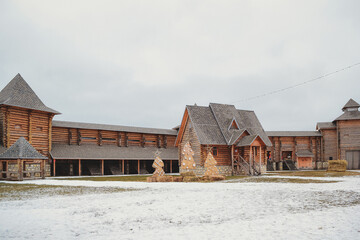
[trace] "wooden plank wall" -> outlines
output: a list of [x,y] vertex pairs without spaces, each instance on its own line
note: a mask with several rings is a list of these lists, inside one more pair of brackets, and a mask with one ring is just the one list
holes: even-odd
[[[53,143],[76,145],[80,144],[105,145],[115,145],[123,147],[130,146],[157,147],[155,146],[165,147],[174,147],[176,135],[145,134],[141,133],[135,133],[112,131],[103,130],[85,129],[77,129],[61,127],[52,127],[52,139]],[[165,140],[166,138],[167,145],[165,146]]]
[[[216,147],[217,149],[217,156],[214,156],[215,160],[217,161],[217,165],[220,166],[228,166],[232,164],[231,157],[231,147],[229,148],[228,146],[220,145],[209,145],[209,147]],[[201,161],[202,161],[200,165],[203,166],[206,160],[208,152],[208,146],[204,145],[201,145]]]
[[322,138],[322,161],[328,161],[331,156],[334,160],[338,158],[337,155],[337,136],[336,129],[322,129],[321,132],[323,137]]
[[338,121],[337,123],[339,135],[339,154],[341,159],[345,159],[346,157],[346,151],[349,150],[360,150],[360,120],[353,120],[349,121]]
[[50,137],[50,130],[51,122],[53,115],[48,113],[13,107],[1,107],[2,137],[2,142],[5,147],[9,147],[17,141],[22,136],[32,144],[34,148],[44,155],[47,156],[49,152],[50,142],[49,135]]
[[2,107],[0,107],[0,143],[3,147],[5,145],[4,140],[4,108]]
[[273,161],[278,162],[282,160],[282,152],[287,151],[292,151],[292,159],[295,160],[296,158],[296,152],[302,150],[307,150],[311,151],[314,155],[313,161],[320,161],[322,156],[321,151],[321,137],[319,136],[292,137],[272,136],[269,138],[274,146],[266,149],[271,152],[272,158]]
[[179,160],[180,160],[179,164],[181,164],[181,160],[183,156],[181,153],[182,150],[187,142],[190,142],[191,147],[194,152],[194,160],[197,165],[199,165],[203,164],[202,156],[201,151],[201,145],[198,138],[197,137],[191,122],[189,118],[188,118],[187,122],[184,128],[185,128],[184,133],[183,131],[182,139],[179,144],[178,146],[179,156]]

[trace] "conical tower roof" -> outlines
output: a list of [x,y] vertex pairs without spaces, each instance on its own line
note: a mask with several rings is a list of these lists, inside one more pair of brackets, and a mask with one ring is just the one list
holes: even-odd
[[11,147],[4,152],[5,153],[0,154],[0,159],[48,159],[37,151],[24,137],[20,137]]
[[56,114],[60,114],[57,111],[46,106],[40,99],[27,83],[20,74],[17,74],[5,87],[0,93],[0,105],[5,105],[19,107],[47,112]]
[[360,104],[356,102],[356,101],[351,98],[345,105],[342,109],[344,111],[349,108],[359,108],[360,106]]

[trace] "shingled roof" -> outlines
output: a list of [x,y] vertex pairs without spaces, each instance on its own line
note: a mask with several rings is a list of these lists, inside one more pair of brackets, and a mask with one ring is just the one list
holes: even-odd
[[6,105],[10,106],[19,107],[35,110],[57,114],[60,114],[57,111],[46,106],[40,99],[27,83],[20,74],[17,74],[5,87],[0,93],[0,105]]
[[351,98],[350,99],[347,103],[346,103],[342,109],[343,111],[349,108],[359,108],[360,106],[360,104],[355,101]]
[[[267,146],[272,146],[271,142],[265,133],[258,119],[253,111],[241,110],[236,109],[234,105],[219,104],[210,102],[209,107],[201,106],[186,106],[194,130],[201,144],[224,145],[233,145],[246,130],[250,134],[248,135],[259,136]],[[239,129],[235,129],[230,127],[234,119],[239,126]]]
[[0,155],[0,159],[48,159],[37,151],[24,137],[20,137],[11,147],[1,154]]
[[352,99],[350,99],[342,109],[344,112],[341,116],[335,119],[334,121],[345,120],[360,120],[360,111],[358,111],[358,109],[360,106],[357,102]]
[[318,136],[322,136],[320,132],[316,131],[266,131],[266,134],[270,137],[301,137]]
[[94,160],[98,159],[107,160],[153,160],[156,151],[159,150],[161,151],[160,157],[164,160],[178,160],[178,149],[173,147],[171,148],[162,148],[160,149],[156,147],[143,147],[145,148],[134,146],[124,147],[120,147],[113,145],[105,145],[101,146],[95,145],[73,145],[57,144],[53,144],[52,147],[51,156],[55,159],[87,159]]
[[111,125],[105,124],[87,123],[79,122],[61,121],[53,121],[52,124],[53,127],[58,127],[86,129],[104,130],[113,131],[131,132],[135,133],[156,134],[173,135],[177,135],[177,131],[172,129],[147,128],[141,127],[124,126],[120,125]]

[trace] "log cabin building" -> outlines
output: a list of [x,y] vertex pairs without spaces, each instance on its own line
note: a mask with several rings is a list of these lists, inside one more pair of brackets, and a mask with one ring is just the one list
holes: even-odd
[[295,169],[323,169],[327,167],[327,161],[333,159],[347,159],[349,169],[360,169],[360,105],[351,98],[343,108],[343,114],[332,122],[321,122],[317,124],[316,131],[264,131],[258,119],[253,111],[239,110],[232,105],[218,104],[212,103],[208,106],[186,106],[181,125],[173,129],[165,129],[60,121],[52,120],[59,112],[46,106],[21,76],[17,74],[0,93],[0,179],[15,179],[19,180],[52,176],[109,175],[126,174],[144,174],[153,172],[152,163],[156,151],[160,151],[165,164],[165,173],[178,173],[182,158],[181,150],[188,141],[194,152],[194,159],[196,163],[196,173],[202,175],[205,171],[204,164],[207,153],[211,150],[218,164],[218,168],[221,174],[259,174],[265,171]]
[[205,171],[204,164],[208,151],[212,151],[212,153],[217,162],[217,166],[220,173],[224,175],[239,174],[246,174],[257,175],[266,170],[266,149],[272,145],[255,114],[253,111],[239,110],[232,105],[210,103],[210,106],[186,106],[175,145],[179,150],[179,160],[183,160],[181,154],[184,148],[185,144],[189,142],[194,152],[194,160],[196,164],[195,174],[202,175]]
[[[0,179],[15,179],[20,180],[28,178],[35,178],[47,176],[65,176],[130,174],[153,173],[152,162],[156,151],[160,151],[165,164],[164,169],[167,173],[178,172],[178,163],[177,150],[174,146],[177,131],[172,129],[145,128],[113,125],[84,123],[60,121],[54,121],[53,117],[61,113],[46,106],[35,93],[22,77],[18,73],[0,93]],[[20,156],[14,160],[14,154],[9,155],[9,151],[14,148],[19,149],[19,144],[33,147],[37,153],[29,150],[33,155],[31,159],[24,159]]]

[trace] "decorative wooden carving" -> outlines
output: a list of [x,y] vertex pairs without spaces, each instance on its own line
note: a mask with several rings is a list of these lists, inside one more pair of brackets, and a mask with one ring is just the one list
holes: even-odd
[[181,169],[187,170],[190,169],[195,169],[196,165],[193,157],[194,155],[194,151],[193,151],[189,142],[188,141],[185,145],[183,150],[182,151],[182,155],[183,155],[181,163]]
[[155,170],[153,174],[154,177],[160,176],[164,176],[165,174],[164,169],[163,171],[164,163],[160,157],[160,153],[158,151],[155,155],[155,159],[152,165],[153,168],[155,168]]
[[207,155],[207,157],[205,161],[204,166],[206,169],[205,176],[219,175],[219,172],[216,166],[217,164],[217,163],[210,150]]

